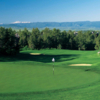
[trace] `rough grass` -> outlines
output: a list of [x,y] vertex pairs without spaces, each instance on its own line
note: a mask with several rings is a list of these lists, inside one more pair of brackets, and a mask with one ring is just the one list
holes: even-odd
[[[95,100],[99,100],[100,98],[99,93],[100,95],[100,73],[100,66],[99,68],[100,62],[100,56],[96,55],[98,51],[84,51],[66,50],[30,50],[26,51],[22,51],[19,55],[17,55],[14,57],[7,57],[1,56],[0,59],[0,100],[31,100],[44,100],[42,99],[49,100]],[[69,66],[69,64],[78,64],[86,63],[88,64],[92,64],[92,66]],[[55,71],[53,76],[53,64],[51,61],[54,56],[56,62],[54,64]],[[44,55],[30,55],[30,53],[35,53],[46,54]]]

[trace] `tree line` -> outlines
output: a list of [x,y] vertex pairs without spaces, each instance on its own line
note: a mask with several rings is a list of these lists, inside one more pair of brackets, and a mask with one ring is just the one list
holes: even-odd
[[19,46],[18,41],[18,37],[16,37],[16,31],[14,31],[10,28],[6,28],[6,29],[2,27],[0,27],[0,54],[7,55],[13,55],[19,52]]
[[55,28],[51,30],[52,29],[46,28],[45,29],[41,31],[37,28],[33,28],[31,32],[30,32],[25,28],[23,31],[19,30],[18,33],[20,37],[19,44],[22,47],[20,48],[27,47],[31,49],[43,49],[47,48],[52,49],[50,48],[63,49],[80,50],[92,50],[99,49],[100,45],[100,34],[96,31],[81,31],[75,32],[70,30],[68,31],[62,31],[58,29],[55,29]]
[[55,29],[57,28],[52,29],[46,28],[41,31],[37,28],[33,28],[31,32],[26,28],[24,28],[24,30],[15,31],[10,28],[6,28],[1,27],[0,30],[0,52],[3,53],[13,54],[18,52],[21,48],[32,49],[32,50],[37,49],[39,49],[38,50],[47,48],[52,49],[50,48],[62,49],[79,50],[93,50],[97,49],[97,51],[100,47],[100,36],[99,32],[95,31],[79,31],[77,32],[69,30],[70,31],[62,31],[59,29]]

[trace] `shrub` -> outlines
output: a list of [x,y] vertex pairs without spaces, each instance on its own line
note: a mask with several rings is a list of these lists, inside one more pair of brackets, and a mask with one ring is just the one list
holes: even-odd
[[60,43],[57,47],[57,49],[62,49],[62,47]]

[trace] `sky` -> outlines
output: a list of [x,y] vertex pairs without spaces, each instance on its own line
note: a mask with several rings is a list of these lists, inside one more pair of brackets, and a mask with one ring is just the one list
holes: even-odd
[[100,0],[0,0],[0,24],[5,23],[22,23],[39,22],[68,22],[85,21],[100,21]]

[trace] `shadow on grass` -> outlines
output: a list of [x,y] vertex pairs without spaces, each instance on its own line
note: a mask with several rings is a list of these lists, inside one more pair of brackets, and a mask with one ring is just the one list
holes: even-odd
[[18,55],[14,56],[1,56],[0,58],[0,62],[6,62],[19,61],[34,61],[39,62],[48,63],[52,61],[52,58],[55,58],[55,61],[58,62],[66,61],[73,60],[79,57],[81,55],[77,54],[68,54],[54,55],[42,55],[44,54],[38,55],[32,55],[25,53],[19,53]]

